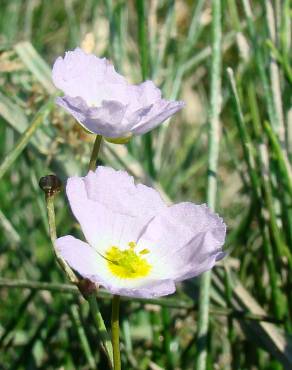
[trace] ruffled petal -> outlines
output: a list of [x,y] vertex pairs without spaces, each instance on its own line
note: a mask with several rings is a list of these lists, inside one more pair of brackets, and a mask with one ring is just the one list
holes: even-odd
[[165,267],[166,275],[164,277],[176,280],[182,280],[199,274],[211,268],[222,253],[222,246],[225,240],[226,226],[221,219],[215,214],[205,205],[197,205],[186,202],[175,205],[169,207],[154,218],[150,223],[138,242],[139,246],[150,250],[150,261],[154,261],[158,259]]
[[128,135],[131,129],[131,124],[127,124],[123,123],[125,114],[127,107],[119,102],[113,101],[103,101],[101,108],[89,107],[81,97],[73,97],[65,96],[56,98],[57,104],[62,107],[76,119],[84,128],[92,133],[115,138]]
[[104,205],[113,211],[116,212],[129,215],[133,217],[152,217],[162,210],[167,208],[157,191],[150,187],[140,184],[136,185],[133,177],[129,175],[126,171],[117,171],[109,167],[99,166],[95,172],[89,172],[84,181],[85,181],[87,187],[88,195],[91,199]]
[[142,298],[153,298],[173,294],[176,290],[175,286],[174,281],[170,280],[153,280],[149,282],[146,279],[146,283],[137,288],[125,287],[113,284],[106,283],[102,285],[109,291],[113,294],[117,294],[123,296],[135,297]]
[[94,55],[85,53],[82,49],[77,48],[73,51],[67,51],[64,58],[60,57],[55,61],[52,72],[52,78],[55,86],[63,91],[67,95],[71,97],[80,97],[89,105],[99,105],[100,102],[107,99],[106,90],[99,88],[104,82],[114,84],[126,84],[125,79],[115,71],[113,66],[104,58],[98,58]]
[[171,116],[184,107],[185,103],[181,101],[172,101],[160,100],[154,104],[151,110],[132,128],[132,132],[137,135],[141,135],[146,133],[150,131],[162,123]]
[[126,246],[129,242],[137,240],[149,222],[154,216],[156,212],[166,207],[159,195],[156,191],[143,185],[136,186],[132,177],[123,171],[115,171],[110,168],[100,166],[94,174],[91,170],[85,178],[75,177],[70,178],[67,183],[66,190],[70,205],[73,213],[80,224],[86,239],[90,244],[101,252],[112,245]]

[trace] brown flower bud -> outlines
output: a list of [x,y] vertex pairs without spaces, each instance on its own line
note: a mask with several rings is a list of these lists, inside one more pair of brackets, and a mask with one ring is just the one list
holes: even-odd
[[78,281],[77,285],[79,289],[79,290],[85,299],[87,299],[89,295],[93,294],[97,289],[97,285],[92,282],[89,279],[83,278]]
[[55,175],[49,175],[42,177],[39,182],[39,185],[41,189],[45,192],[46,196],[52,196],[56,194],[61,191],[62,185],[62,183],[60,179]]

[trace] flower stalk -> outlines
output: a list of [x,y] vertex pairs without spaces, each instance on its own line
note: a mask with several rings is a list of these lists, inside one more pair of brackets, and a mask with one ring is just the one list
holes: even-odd
[[76,283],[78,280],[75,274],[66,262],[60,255],[57,249],[56,250],[55,242],[57,238],[56,229],[55,217],[54,202],[55,195],[59,193],[61,190],[62,185],[60,181],[57,176],[53,175],[49,175],[41,178],[39,184],[41,188],[45,193],[45,197],[48,217],[49,233],[54,253],[58,262],[60,266],[65,272],[67,276],[72,283]]
[[[55,218],[54,199],[56,194],[58,194],[61,190],[62,184],[56,175],[49,175],[41,178],[39,184],[45,195],[48,217],[49,233],[53,248],[54,253],[59,264],[66,274],[70,281],[78,286],[79,290],[87,300],[90,306],[91,312],[98,331],[101,343],[101,346],[108,358],[111,368],[113,362],[112,347],[110,339],[96,301],[96,288],[93,292],[92,283],[90,287],[83,287],[86,282],[84,279],[79,280],[73,271],[67,263],[61,256],[56,247],[55,242],[57,238]],[[97,157],[98,152],[97,150],[95,159]],[[84,294],[86,292],[89,294]]]
[[119,337],[119,315],[120,297],[119,295],[115,295],[113,296],[112,305],[112,315],[111,319],[112,337],[113,352],[114,370],[121,370],[120,348]]
[[102,135],[96,135],[96,136],[92,152],[89,164],[89,170],[95,171],[96,167],[96,164],[97,160],[101,145],[102,139]]

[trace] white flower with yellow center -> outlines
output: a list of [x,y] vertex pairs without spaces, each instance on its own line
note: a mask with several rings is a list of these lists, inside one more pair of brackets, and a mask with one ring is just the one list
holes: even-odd
[[56,245],[61,255],[74,270],[84,277],[104,287],[112,293],[126,296],[145,297],[154,297],[170,294],[175,291],[175,283],[198,275],[207,270],[211,269],[217,260],[223,256],[222,248],[225,238],[226,227],[222,220],[205,205],[197,205],[188,202],[180,203],[176,205],[168,206],[163,202],[158,192],[151,188],[140,184],[136,185],[132,177],[124,171],[118,171],[105,167],[98,167],[95,172],[90,171],[87,176],[69,178],[66,189],[68,198],[73,212],[79,223],[85,236],[87,243],[81,241],[71,236],[67,236],[57,239]]

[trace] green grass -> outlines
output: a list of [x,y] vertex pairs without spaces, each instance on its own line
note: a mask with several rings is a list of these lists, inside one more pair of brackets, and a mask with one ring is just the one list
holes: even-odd
[[[50,69],[54,60],[66,50],[81,45],[99,55],[107,56],[128,79],[136,83],[151,77],[162,89],[165,97],[185,100],[186,106],[183,111],[145,137],[134,137],[129,144],[122,146],[104,143],[99,162],[118,168],[125,168],[140,181],[154,186],[170,201],[188,200],[198,203],[208,202],[225,220],[229,230],[226,245],[229,256],[212,271],[210,282],[199,278],[181,284],[174,296],[151,301],[134,299],[121,301],[121,344],[123,369],[249,369],[272,370],[292,368],[292,302],[291,297],[292,275],[292,201],[291,50],[291,5],[289,0],[275,0],[151,1],[65,1],[1,0],[0,5],[0,212],[0,369],[107,369],[107,359],[99,348],[98,336],[87,305],[59,268],[52,253],[44,197],[38,186],[40,177],[54,172],[64,181],[68,176],[86,174],[94,139],[50,101],[57,92],[50,79]],[[57,234],[81,234],[68,208],[65,196],[62,191],[55,201]],[[102,290],[98,303],[108,328],[110,324],[110,302],[108,294]]]

